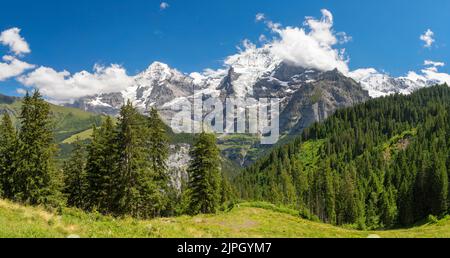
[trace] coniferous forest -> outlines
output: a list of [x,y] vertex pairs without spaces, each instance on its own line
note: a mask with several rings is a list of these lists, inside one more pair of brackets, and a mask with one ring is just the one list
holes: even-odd
[[156,109],[151,109],[147,116],[142,115],[130,102],[123,106],[117,119],[108,116],[100,126],[94,126],[91,141],[77,141],[69,158],[60,166],[55,161],[56,147],[53,134],[50,108],[38,91],[24,97],[17,129],[13,124],[12,119],[7,113],[2,116],[0,126],[0,193],[2,198],[29,205],[43,205],[54,208],[73,207],[92,212],[121,217],[130,216],[141,219],[188,214],[213,213],[226,208],[237,200],[264,201],[298,210],[301,217],[337,225],[351,224],[363,229],[388,228],[411,225],[430,216],[441,217],[450,211],[449,175],[450,171],[450,88],[446,85],[423,89],[408,96],[396,95],[369,100],[365,103],[339,110],[323,123],[315,123],[287,144],[275,148],[268,154],[230,179],[222,171],[220,153],[215,135],[205,133],[197,134],[190,152],[191,159],[188,170],[189,180],[183,183],[181,191],[175,188],[168,175],[169,135]]
[[431,215],[439,217],[449,212],[450,203],[449,186],[450,164],[450,88],[446,85],[420,90],[408,96],[396,95],[375,99],[353,107],[339,110],[324,122],[314,124],[289,144],[275,149],[268,155],[246,169],[234,181],[241,199],[264,200],[298,209],[302,216],[338,225],[353,224],[365,229],[386,228],[411,225]]
[[85,144],[81,141],[77,141],[69,159],[59,168],[55,162],[56,147],[54,143],[50,107],[37,90],[31,96],[27,94],[24,98],[19,120],[20,124],[18,131],[13,125],[11,118],[7,113],[3,115],[0,127],[0,196],[16,202],[31,205],[44,205],[51,208],[73,207],[92,212],[116,216],[130,216],[143,219],[148,218],[184,214],[213,213],[219,210],[230,198],[231,191],[223,191],[228,185],[222,174],[219,155],[214,136],[204,133],[198,135],[194,141],[189,168],[189,180],[181,193],[174,187],[168,176],[167,163],[169,152],[169,140],[165,125],[154,108],[145,117],[129,102],[123,106],[116,122],[108,116],[100,127],[93,126],[92,140]]

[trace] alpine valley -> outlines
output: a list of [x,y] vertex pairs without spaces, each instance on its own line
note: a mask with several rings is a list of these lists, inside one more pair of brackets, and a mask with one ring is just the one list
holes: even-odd
[[[418,4],[419,0],[408,1],[408,13],[403,3],[346,3],[346,8],[338,8],[336,1],[287,1],[283,4],[272,1],[207,1],[158,1],[104,2],[88,1],[28,4],[5,1],[5,11],[0,18],[0,223],[0,237],[107,237],[192,238],[360,237],[365,238],[396,237],[450,237],[450,75],[447,69],[449,32],[445,12],[449,3]],[[202,241],[176,240],[171,248],[181,254],[213,255],[218,252],[248,254],[276,252],[284,248],[269,241],[233,241],[219,247]],[[168,253],[161,244],[150,247]],[[304,23],[291,25],[300,15]],[[312,10],[320,11],[321,17],[311,16]],[[85,68],[94,63],[92,71]]]
[[[270,44],[259,48],[249,44],[246,49],[237,54],[230,56],[225,60],[223,69],[215,70],[208,69],[201,73],[185,74],[160,62],[154,62],[144,71],[133,77],[134,84],[121,92],[100,94],[81,98],[65,106],[78,108],[91,113],[117,116],[121,107],[129,100],[144,114],[152,107],[157,107],[164,121],[169,125],[174,114],[179,111],[178,103],[191,103],[194,96],[202,95],[208,97],[217,97],[223,99],[227,97],[244,98],[280,98],[280,130],[282,135],[280,143],[285,142],[293,136],[299,135],[302,131],[313,123],[323,121],[338,109],[355,105],[369,99],[398,93],[409,94],[416,90],[443,82],[428,79],[419,76],[394,78],[373,69],[362,69],[351,72],[345,75],[338,70],[322,71],[315,69],[307,69],[282,60],[273,55]],[[268,150],[270,146],[261,145],[257,135],[220,135],[219,141],[223,155],[240,167],[249,165]]]

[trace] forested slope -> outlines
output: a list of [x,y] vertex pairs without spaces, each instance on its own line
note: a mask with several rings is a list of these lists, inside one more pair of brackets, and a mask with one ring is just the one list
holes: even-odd
[[235,181],[240,197],[249,200],[263,200],[278,204],[288,205],[299,210],[306,218],[318,218],[323,221],[334,224],[355,224],[362,228],[383,228],[404,225],[409,225],[430,215],[441,216],[447,213],[449,208],[450,140],[450,89],[446,84],[421,90],[408,96],[396,95],[372,100],[349,108],[341,109],[323,123],[316,123],[303,132],[302,136],[287,145],[277,148],[243,172]]

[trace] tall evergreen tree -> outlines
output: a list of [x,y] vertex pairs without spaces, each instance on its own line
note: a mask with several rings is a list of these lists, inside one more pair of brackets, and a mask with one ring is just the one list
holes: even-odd
[[169,174],[167,161],[169,156],[169,139],[167,133],[165,124],[160,117],[156,108],[152,107],[149,114],[147,121],[148,126],[147,147],[150,161],[150,165],[153,173],[153,179],[157,185],[160,199],[157,200],[159,209],[155,210],[157,216],[161,214],[168,204],[169,200],[168,196],[173,193],[172,189],[169,189]]
[[13,125],[10,117],[8,113],[6,113],[2,116],[2,120],[0,126],[0,188],[0,192],[2,197],[12,199],[16,190],[16,186],[14,182],[14,174],[16,170],[17,166],[17,133]]
[[193,147],[191,151],[191,161],[188,169],[188,173],[190,178],[189,185],[189,211],[191,214],[206,213],[215,213],[220,205],[220,162],[219,151],[216,145],[216,137],[212,134],[208,134],[203,132],[197,136]]
[[448,208],[448,187],[449,187],[447,170],[445,164],[441,158],[435,152],[434,156],[435,162],[433,162],[433,166],[430,172],[431,173],[430,178],[430,191],[429,200],[431,207],[431,214],[439,216],[447,212]]
[[157,212],[161,210],[160,196],[162,193],[158,191],[154,180],[153,173],[149,159],[148,150],[146,147],[146,141],[148,133],[144,120],[135,107],[129,101],[121,110],[118,125],[118,133],[117,137],[118,149],[118,166],[120,179],[118,187],[118,214],[129,214],[135,217],[145,218],[155,216]]
[[113,122],[111,118],[107,117],[100,128],[93,127],[92,140],[87,149],[88,155],[86,167],[86,171],[88,184],[88,189],[87,204],[90,209],[94,209],[102,213],[112,213],[115,208],[115,198],[117,194],[118,180],[118,172],[117,139]]
[[48,203],[57,204],[60,200],[61,175],[54,165],[53,158],[56,148],[53,142],[53,137],[51,117],[50,106],[42,97],[37,89],[32,96],[26,95],[23,100],[23,104],[20,116],[21,122],[21,130],[19,134],[19,162],[15,181],[20,189],[15,196],[18,200],[31,204],[43,204]]
[[78,208],[83,209],[87,207],[87,195],[88,185],[86,169],[86,157],[85,148],[78,138],[74,145],[75,145],[70,158],[68,161],[66,161],[63,167],[65,183],[64,193],[67,197],[67,205]]

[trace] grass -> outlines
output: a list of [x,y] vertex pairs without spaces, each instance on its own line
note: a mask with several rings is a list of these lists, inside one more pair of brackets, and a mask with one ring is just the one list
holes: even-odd
[[[100,125],[105,118],[104,116],[99,115],[91,113],[75,108],[66,107],[50,104],[50,109],[52,114],[52,118],[55,137],[55,142],[59,143],[70,138],[75,134],[78,134],[87,130],[91,128],[93,124]],[[17,100],[11,103],[7,102],[0,103],[0,111],[8,111],[12,116],[12,122],[19,128],[18,119],[22,105],[22,100]]]
[[450,237],[450,219],[446,218],[433,224],[426,224],[410,229],[383,231],[359,231],[337,227],[321,223],[308,221],[297,217],[295,211],[285,208],[281,208],[265,203],[243,203],[238,205],[230,211],[212,215],[184,216],[173,218],[164,218],[149,220],[138,220],[130,218],[118,219],[93,213],[87,213],[74,209],[64,209],[60,215],[49,212],[42,208],[21,206],[8,201],[0,200],[0,237],[27,237],[61,238],[73,235],[84,237],[103,238],[107,237],[120,238],[126,237],[153,238],[157,237],[172,238],[184,238],[189,237],[200,238],[215,237],[234,238],[238,237],[275,238],[285,237],[292,238],[318,238],[322,237],[333,238],[365,238],[372,234],[376,234],[382,237]]
[[80,141],[82,141],[87,140],[92,138],[93,130],[92,128],[81,132],[77,134],[75,134],[64,140],[62,143],[68,144],[72,144],[79,140]]

